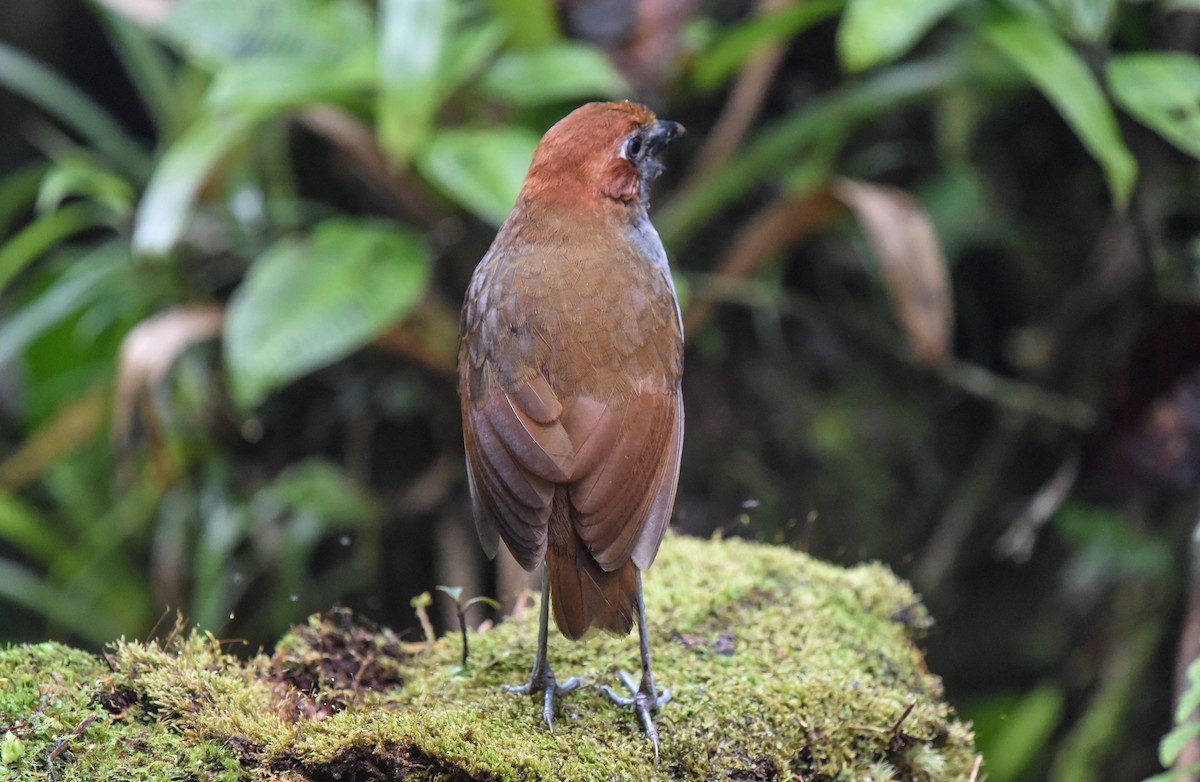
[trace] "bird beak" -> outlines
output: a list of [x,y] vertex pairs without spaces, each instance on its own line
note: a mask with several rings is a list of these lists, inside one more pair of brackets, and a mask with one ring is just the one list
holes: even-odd
[[684,134],[685,130],[681,124],[667,120],[656,120],[650,128],[645,137],[650,154],[656,156],[660,154],[667,144]]

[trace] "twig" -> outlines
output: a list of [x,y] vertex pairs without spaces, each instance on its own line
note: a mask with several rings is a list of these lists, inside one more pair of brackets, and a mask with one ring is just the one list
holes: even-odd
[[998,375],[980,366],[957,360],[949,360],[942,367],[939,373],[944,381],[975,396],[997,403],[1007,408],[1067,426],[1079,431],[1089,431],[1095,422],[1096,414],[1094,407],[1085,402],[1027,383]]
[[894,740],[899,735],[899,731],[901,726],[915,708],[916,703],[914,701],[909,703],[909,704],[890,730]]
[[70,734],[56,743],[50,752],[47,757],[47,768],[49,777],[51,782],[56,782],[56,776],[54,770],[54,762],[66,749],[70,740],[80,736],[97,718],[94,716],[89,716],[80,722]]
[[963,544],[968,538],[978,516],[992,494],[1000,477],[1008,474],[1007,466],[1014,454],[1026,427],[1027,418],[1017,413],[1009,412],[1001,416],[996,426],[978,447],[962,476],[956,483],[955,493],[948,503],[936,528],[913,569],[912,578],[919,588],[928,592],[936,590],[953,570]]
[[996,556],[1020,563],[1027,561],[1031,555],[1038,533],[1051,516],[1060,508],[1074,486],[1079,475],[1081,455],[1077,452],[1072,454],[1062,463],[1048,482],[1036,492],[1019,515],[1015,518],[1003,535],[998,540],[995,547]]
[[981,766],[983,758],[982,755],[977,755],[975,759],[971,773],[968,779],[968,782],[976,782]]

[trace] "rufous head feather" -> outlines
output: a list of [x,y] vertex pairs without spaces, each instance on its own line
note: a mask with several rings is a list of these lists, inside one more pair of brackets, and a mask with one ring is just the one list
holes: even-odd
[[518,203],[558,204],[620,211],[643,210],[648,206],[649,184],[663,171],[660,156],[666,144],[683,134],[684,128],[676,122],[660,120],[644,106],[630,102],[585,104],[569,114],[549,129],[538,145]]

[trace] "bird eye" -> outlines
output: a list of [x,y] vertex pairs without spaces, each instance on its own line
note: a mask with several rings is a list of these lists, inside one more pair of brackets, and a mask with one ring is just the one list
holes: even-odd
[[642,149],[642,138],[640,133],[630,136],[626,143],[625,151],[627,159],[634,159],[639,155]]

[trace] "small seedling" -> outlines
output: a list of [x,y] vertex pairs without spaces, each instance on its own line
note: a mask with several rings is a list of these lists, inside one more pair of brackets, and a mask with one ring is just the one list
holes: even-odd
[[462,635],[462,667],[466,668],[469,654],[468,639],[468,631],[465,617],[467,610],[477,604],[482,603],[488,605],[497,610],[501,610],[501,603],[491,598],[483,596],[478,596],[462,601],[462,587],[455,587],[439,585],[436,589],[448,595],[454,602],[458,621]]
[[414,608],[426,639],[427,646],[432,646],[436,639],[434,631],[426,610],[432,603],[433,599],[429,592],[424,592],[413,597],[410,601],[410,605]]

